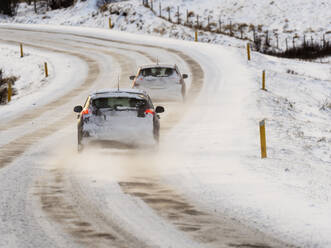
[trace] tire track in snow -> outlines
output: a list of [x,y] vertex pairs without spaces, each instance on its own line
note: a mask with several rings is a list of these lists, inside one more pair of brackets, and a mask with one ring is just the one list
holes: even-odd
[[95,204],[89,200],[83,192],[71,183],[70,174],[66,173],[65,169],[61,168],[65,163],[65,161],[59,161],[57,168],[50,170],[47,176],[39,180],[35,186],[36,195],[40,197],[43,209],[51,219],[61,225],[65,231],[71,235],[77,243],[84,247],[112,247],[127,248],[131,247],[140,248],[146,248],[150,246],[141,241],[136,237],[123,229],[113,222],[109,216],[105,216],[102,211],[96,208]]
[[241,223],[224,215],[216,215],[200,209],[186,199],[173,188],[168,185],[162,184],[158,178],[132,177],[131,179],[119,182],[124,192],[130,195],[141,199],[161,216],[166,219],[180,230],[198,242],[204,247],[237,247],[248,248],[252,247],[257,248],[277,248],[294,247],[283,242],[267,236],[261,232],[248,227]]

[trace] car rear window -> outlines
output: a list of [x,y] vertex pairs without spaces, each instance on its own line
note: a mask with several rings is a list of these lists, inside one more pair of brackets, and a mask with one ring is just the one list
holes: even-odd
[[166,67],[157,67],[153,68],[146,68],[141,70],[140,75],[144,77],[152,76],[155,77],[168,77],[173,75],[177,72],[172,68]]
[[98,109],[105,108],[109,108],[114,109],[118,107],[129,108],[137,108],[140,106],[145,105],[147,104],[146,100],[142,99],[133,98],[123,97],[106,97],[102,98],[98,98],[93,100],[92,102],[92,106],[98,108]]

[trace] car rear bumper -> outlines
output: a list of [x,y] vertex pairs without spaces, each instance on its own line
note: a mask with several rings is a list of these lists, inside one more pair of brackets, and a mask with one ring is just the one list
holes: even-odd
[[153,100],[154,101],[180,101],[183,99],[182,90],[182,86],[181,84],[177,84],[170,87],[164,88],[158,88],[154,87],[150,88],[141,86],[137,86],[134,88],[140,89],[146,91]]
[[144,125],[138,126],[131,126],[129,129],[127,124],[116,126],[110,126],[110,125],[99,127],[95,127],[95,125],[92,127],[87,125],[83,130],[83,135],[82,144],[86,144],[93,141],[112,141],[124,143],[129,144],[152,144],[156,141],[154,140],[153,127],[153,123],[149,123]]

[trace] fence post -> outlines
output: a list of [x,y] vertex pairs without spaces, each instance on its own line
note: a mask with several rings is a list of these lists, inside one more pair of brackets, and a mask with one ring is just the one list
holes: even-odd
[[261,158],[267,158],[266,143],[266,139],[265,124],[265,120],[261,120],[259,124],[260,128],[260,136],[261,152]]
[[21,59],[24,55],[23,50],[23,45],[21,42],[20,47],[20,53]]
[[8,87],[7,91],[8,101],[9,103],[11,101],[12,93],[12,89],[11,82],[8,82]]
[[170,9],[170,7],[168,7],[168,21],[171,22]]
[[44,63],[45,71],[45,77],[48,77],[48,69],[47,62]]
[[161,2],[159,2],[159,16],[162,17],[162,11]]
[[199,41],[198,40],[198,32],[199,31],[195,30],[195,42]]
[[266,77],[265,70],[263,70],[262,75],[262,90],[267,90],[265,89],[265,85]]
[[285,39],[286,45],[286,51],[288,51],[288,42],[287,38]]
[[250,51],[250,45],[251,44],[247,43],[247,57],[249,62],[251,60]]

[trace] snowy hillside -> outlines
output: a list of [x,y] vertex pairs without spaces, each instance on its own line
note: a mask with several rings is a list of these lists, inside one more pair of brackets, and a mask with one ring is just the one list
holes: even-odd
[[[269,1],[211,0],[206,1],[192,0],[153,0],[153,12],[148,8],[144,7],[141,0],[132,0],[109,4],[102,7],[94,1],[80,1],[73,7],[64,10],[46,11],[45,6],[39,8],[38,15],[34,13],[32,5],[20,4],[16,18],[3,18],[0,22],[56,24],[90,27],[109,28],[108,18],[111,17],[115,30],[127,31],[134,33],[143,33],[188,40],[194,40],[194,29],[185,26],[199,24],[203,30],[199,30],[199,40],[212,43],[242,46],[245,42],[229,37],[230,32],[237,38],[253,39],[253,30],[258,35],[265,37],[267,31],[272,46],[282,48],[286,47],[285,39],[288,39],[288,46],[295,44],[301,44],[305,36],[305,40],[321,41],[323,37],[327,40],[331,40],[331,2],[322,0],[315,1],[307,0],[288,1],[284,0]],[[210,30],[219,31],[228,35],[217,34],[208,32],[208,22]],[[169,22],[169,17],[172,22],[178,23],[178,10],[181,25],[175,25]],[[159,17],[161,12],[163,19]]]

